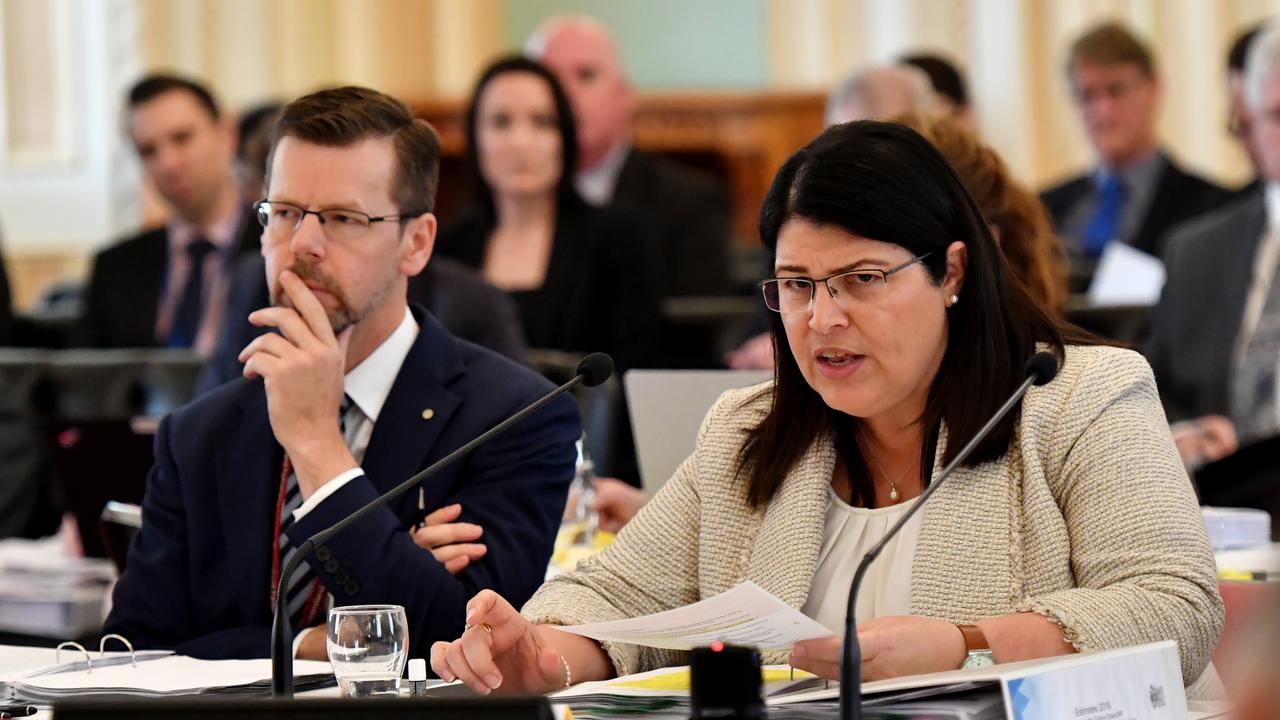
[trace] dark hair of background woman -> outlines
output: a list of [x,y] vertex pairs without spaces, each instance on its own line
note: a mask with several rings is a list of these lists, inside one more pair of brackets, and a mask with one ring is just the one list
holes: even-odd
[[[926,436],[920,468],[926,484],[931,476],[940,422],[945,422],[949,434],[942,462],[949,462],[1023,380],[1023,367],[1039,343],[1047,343],[1062,360],[1065,342],[1092,342],[1087,336],[1071,331],[1044,312],[1008,274],[985,222],[951,167],[933,146],[912,129],[889,123],[864,121],[832,126],[783,164],[763,202],[759,226],[762,241],[776,258],[779,229],[790,219],[837,227],[851,234],[900,245],[915,255],[930,253],[921,263],[937,285],[946,277],[946,247],[957,240],[967,246],[967,265],[959,302],[948,309],[947,348],[928,395],[921,421]],[[740,456],[740,471],[748,473],[748,501],[757,508],[766,504],[815,438],[834,432],[836,449],[852,480],[854,502],[867,503],[873,496],[873,481],[854,438],[856,419],[832,408],[807,383],[789,349],[781,314],[770,313],[775,359],[775,389],[769,415],[749,434]],[[965,465],[973,466],[999,458],[1008,450],[1017,412],[1010,414],[975,450]]]
[[466,118],[467,147],[464,163],[470,179],[474,203],[491,222],[495,219],[496,213],[493,194],[480,169],[477,139],[477,129],[479,102],[489,84],[498,76],[514,73],[527,73],[542,79],[546,84],[552,96],[561,143],[562,172],[556,187],[557,208],[575,207],[585,203],[578,193],[573,181],[577,159],[576,129],[571,105],[560,83],[546,67],[523,56],[507,56],[494,61],[482,74],[471,95]]

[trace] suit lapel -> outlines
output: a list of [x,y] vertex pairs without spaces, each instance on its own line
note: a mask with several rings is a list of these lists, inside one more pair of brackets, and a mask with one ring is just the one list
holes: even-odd
[[752,555],[745,575],[793,607],[799,609],[806,603],[816,569],[823,539],[830,484],[836,461],[836,453],[832,436],[820,439],[812,444],[780,487],[776,496],[764,513],[757,513],[753,524],[744,523],[745,536],[739,546],[745,548],[753,547],[750,536],[754,535],[754,546],[760,550]]
[[227,559],[243,572],[245,591],[237,593],[238,601],[246,618],[270,611],[269,589],[272,557],[266,550],[271,547],[283,454],[273,435],[268,416],[265,392],[260,381],[255,381],[245,388],[244,399],[226,427],[220,430],[228,439],[226,446],[214,457],[214,474],[219,514],[222,520]]
[[453,339],[432,317],[420,308],[414,306],[413,313],[420,327],[419,333],[398,374],[374,427],[363,465],[366,474],[380,492],[387,491],[424,467],[428,459],[437,460],[442,454],[433,450],[462,400],[448,388],[449,382],[464,370]]

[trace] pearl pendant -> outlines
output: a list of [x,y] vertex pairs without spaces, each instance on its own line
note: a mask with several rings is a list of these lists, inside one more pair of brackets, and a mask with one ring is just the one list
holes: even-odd
[[900,494],[896,486],[897,485],[892,486],[889,494],[889,498],[891,502],[895,503],[899,502]]

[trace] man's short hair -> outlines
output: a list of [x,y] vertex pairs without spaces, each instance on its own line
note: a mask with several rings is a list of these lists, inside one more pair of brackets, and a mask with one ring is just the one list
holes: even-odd
[[1237,37],[1229,49],[1227,60],[1227,72],[1242,74],[1245,70],[1246,63],[1251,45],[1265,25],[1260,23],[1250,28]]
[[1146,45],[1127,29],[1118,23],[1106,23],[1095,27],[1078,38],[1072,45],[1069,52],[1067,68],[1068,76],[1081,64],[1102,65],[1111,66],[1125,64],[1135,65],[1147,78],[1154,78],[1156,74],[1155,64],[1152,54]]
[[940,55],[925,53],[917,53],[904,56],[898,61],[902,64],[918,68],[926,74],[935,93],[948,99],[951,103],[960,108],[969,107],[969,95],[963,75],[955,64]]
[[220,108],[214,97],[207,87],[194,79],[174,74],[163,74],[157,73],[148,75],[139,80],[130,88],[127,98],[127,107],[130,111],[164,94],[175,91],[189,92],[214,120],[220,119]]
[[[365,87],[347,86],[318,91],[293,101],[284,108],[277,123],[272,148],[272,156],[281,138],[292,137],[321,146],[348,147],[370,138],[392,138],[397,164],[393,177],[391,196],[400,213],[433,212],[438,179],[441,147],[437,134],[425,120],[415,117],[404,103],[383,93]],[[269,188],[271,157],[268,157],[266,183]]]

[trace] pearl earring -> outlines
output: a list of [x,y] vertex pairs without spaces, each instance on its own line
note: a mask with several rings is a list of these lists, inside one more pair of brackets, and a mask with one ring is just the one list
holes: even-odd
[[948,300],[948,307],[949,307],[957,303],[959,299],[957,294],[952,294]]

